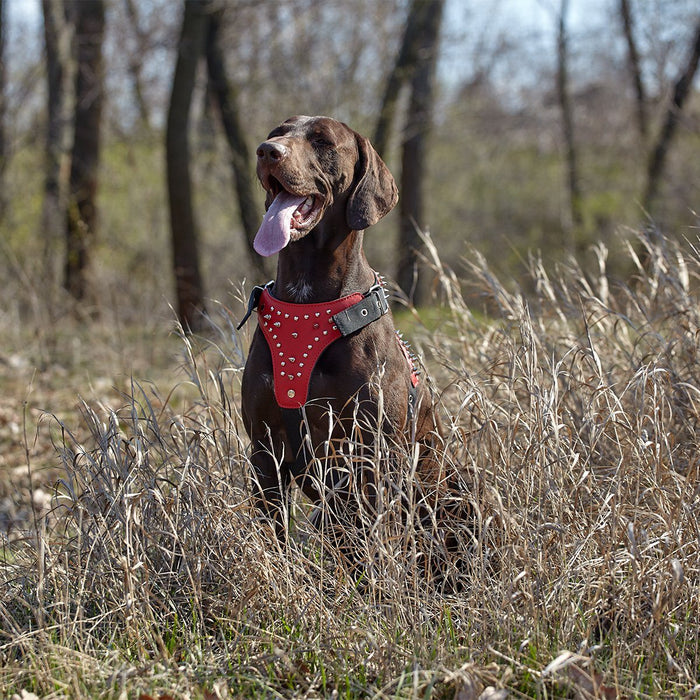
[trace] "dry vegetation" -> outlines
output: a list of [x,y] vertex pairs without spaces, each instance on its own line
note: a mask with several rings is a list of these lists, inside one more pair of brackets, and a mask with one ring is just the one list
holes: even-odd
[[367,535],[368,574],[359,584],[346,574],[345,563],[311,530],[303,502],[296,503],[289,543],[277,545],[250,507],[246,480],[247,458],[237,399],[242,353],[226,313],[220,314],[208,339],[180,339],[185,351],[186,387],[168,373],[156,383],[127,383],[118,401],[83,403],[81,415],[43,421],[36,439],[17,421],[16,440],[26,447],[25,473],[47,432],[56,448],[57,485],[50,501],[38,498],[26,517],[5,528],[0,555],[0,694],[9,698],[26,690],[42,697],[348,697],[632,697],[694,696],[698,694],[700,586],[698,445],[700,309],[697,291],[700,255],[655,236],[644,240],[650,263],[631,286],[608,286],[605,249],[598,249],[599,275],[587,277],[573,262],[551,278],[534,259],[531,268],[534,297],[507,290],[476,255],[468,278],[484,295],[491,313],[485,320],[467,309],[456,281],[434,256],[443,304],[438,331],[417,325],[412,334],[440,391],[447,443],[445,467],[462,471],[478,523],[452,523],[461,543],[462,562],[450,569],[450,590],[425,579],[419,558],[428,538],[412,523],[402,531],[390,497]]

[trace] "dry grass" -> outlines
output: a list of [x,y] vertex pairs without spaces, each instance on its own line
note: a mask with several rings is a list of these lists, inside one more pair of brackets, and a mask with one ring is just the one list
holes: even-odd
[[[598,250],[600,274],[588,277],[573,264],[552,278],[533,259],[534,298],[507,290],[476,255],[470,277],[495,311],[487,321],[476,318],[465,304],[458,285],[432,252],[445,309],[439,331],[417,330],[415,336],[441,394],[446,431],[445,469],[462,472],[479,524],[454,522],[463,560],[450,569],[452,592],[426,584],[420,561],[426,546],[438,546],[413,522],[405,523],[388,489],[379,516],[365,527],[367,574],[359,583],[349,576],[344,562],[309,525],[305,504],[295,503],[289,542],[278,545],[250,506],[245,436],[241,428],[237,396],[242,354],[224,312],[210,341],[184,339],[192,400],[175,402],[169,388],[133,383],[118,410],[85,403],[78,425],[53,425],[62,474],[49,512],[37,511],[23,538],[5,539],[0,562],[0,690],[5,697],[28,690],[42,697],[137,697],[139,693],[177,697],[442,697],[569,696],[573,697],[692,696],[700,694],[698,626],[700,599],[698,440],[700,309],[697,291],[700,255],[657,238],[644,240],[652,262],[632,287],[608,287],[605,250]],[[410,490],[400,470],[393,483]],[[378,460],[374,467],[384,473],[388,463]]]

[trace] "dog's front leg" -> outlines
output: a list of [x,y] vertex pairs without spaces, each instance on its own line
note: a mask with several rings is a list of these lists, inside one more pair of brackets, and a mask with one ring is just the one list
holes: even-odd
[[278,462],[262,444],[258,444],[251,458],[252,470],[252,488],[255,505],[272,524],[278,539],[283,540],[286,536],[289,508],[290,472],[287,464]]

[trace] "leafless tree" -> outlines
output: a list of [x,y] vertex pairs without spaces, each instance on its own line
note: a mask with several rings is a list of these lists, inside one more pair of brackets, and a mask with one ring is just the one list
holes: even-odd
[[6,113],[6,57],[6,18],[5,20],[6,9],[5,2],[0,0],[0,221],[4,218],[5,210],[5,193],[4,180],[7,161]]
[[105,9],[104,0],[73,0],[71,4],[76,20],[77,66],[75,84],[74,137],[71,159],[70,185],[66,231],[67,243],[64,286],[76,300],[84,300],[87,294],[87,273],[91,251],[97,227],[97,202],[98,174],[103,96],[103,66],[102,47],[105,23]]
[[141,123],[149,130],[151,123],[150,108],[145,98],[142,75],[142,65],[149,43],[148,37],[141,27],[137,7],[133,0],[124,0],[126,12],[130,21],[130,25],[136,40],[137,51],[130,54],[129,61],[129,71],[132,81],[133,89]]
[[209,14],[209,31],[207,41],[206,52],[209,82],[209,88],[218,106],[223,127],[230,148],[233,177],[238,201],[240,218],[249,255],[253,266],[261,275],[265,272],[263,260],[253,249],[253,240],[257,231],[260,219],[254,195],[254,165],[249,150],[241,120],[237,92],[227,74],[221,35],[224,8],[220,7]]
[[205,309],[202,278],[200,268],[197,224],[192,199],[192,188],[190,170],[189,125],[193,91],[199,59],[203,55],[211,6],[208,0],[185,0],[178,50],[167,120],[166,149],[167,178],[171,227],[171,239],[175,280],[178,318],[186,331],[197,331],[201,326]]
[[386,81],[377,123],[374,133],[373,144],[378,153],[384,157],[394,120],[400,94],[402,88],[411,78],[416,69],[423,27],[426,21],[426,14],[430,9],[430,5],[423,0],[413,0],[411,7],[408,12],[401,45],[393,67]]
[[421,274],[420,253],[422,246],[419,230],[426,227],[424,191],[427,177],[427,156],[428,142],[433,118],[434,100],[434,88],[440,27],[445,0],[415,0],[410,11],[420,14],[420,19],[410,18],[406,30],[415,23],[417,30],[416,62],[411,81],[411,93],[402,141],[402,155],[399,209],[399,234],[397,283],[414,305],[424,304],[427,297],[425,274]]
[[668,151],[676,131],[683,108],[687,98],[691,91],[693,82],[700,60],[700,18],[698,18],[695,25],[686,61],[682,66],[678,77],[675,83],[672,98],[669,106],[660,132],[649,159],[647,171],[647,181],[643,199],[643,204],[647,212],[653,212],[666,162]]
[[50,289],[55,281],[54,260],[57,256],[57,246],[63,239],[66,206],[69,183],[70,141],[70,112],[74,83],[75,63],[72,52],[73,42],[73,23],[68,19],[65,0],[42,0],[47,78],[47,118],[45,160],[44,197],[42,206],[41,229],[44,245],[43,273]]
[[619,10],[627,47],[627,56],[629,68],[633,83],[636,101],[636,114],[639,133],[644,142],[648,132],[647,105],[647,98],[642,77],[640,56],[634,31],[634,24],[629,0],[619,0]]
[[580,181],[577,150],[574,131],[573,107],[570,95],[569,64],[569,40],[567,28],[567,17],[569,0],[561,0],[557,22],[557,66],[556,83],[559,106],[561,114],[562,130],[565,147],[570,219],[568,248],[573,248],[575,235],[582,223],[582,215]]

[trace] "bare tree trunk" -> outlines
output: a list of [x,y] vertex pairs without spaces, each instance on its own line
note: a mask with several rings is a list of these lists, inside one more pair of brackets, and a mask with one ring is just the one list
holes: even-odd
[[642,203],[648,213],[653,212],[666,162],[667,153],[676,131],[680,115],[687,97],[690,92],[700,59],[700,19],[695,27],[691,46],[689,52],[687,61],[676,81],[672,100],[656,144],[650,156],[647,173],[647,183]]
[[572,251],[575,241],[575,237],[582,223],[580,181],[578,169],[578,158],[574,133],[573,111],[569,91],[568,58],[568,37],[566,25],[566,17],[568,9],[568,0],[561,0],[560,12],[558,20],[557,47],[557,91],[562,121],[562,130],[565,144],[567,177],[569,196],[570,220],[568,248]]
[[254,251],[253,243],[259,224],[260,219],[254,195],[254,181],[253,176],[254,168],[241,124],[236,90],[230,82],[226,73],[225,61],[220,39],[223,13],[223,8],[212,13],[209,20],[209,32],[207,42],[207,61],[209,80],[209,87],[218,105],[225,134],[230,148],[233,177],[238,200],[240,217],[246,244],[252,265],[261,275],[265,274],[263,258]]
[[171,236],[178,316],[185,331],[197,331],[201,326],[205,309],[202,278],[200,273],[197,226],[193,209],[188,131],[193,91],[199,59],[203,54],[210,10],[209,2],[202,2],[198,0],[185,0],[182,24],[167,120],[166,148],[167,176],[171,225]]
[[426,14],[431,10],[431,5],[425,0],[413,0],[408,14],[401,46],[394,66],[388,77],[380,109],[380,115],[377,123],[373,140],[373,145],[376,151],[383,157],[386,151],[401,89],[411,78],[416,68],[422,31],[426,21]]
[[48,289],[53,289],[57,278],[54,262],[57,258],[58,244],[63,239],[66,206],[69,183],[70,153],[70,102],[75,72],[72,50],[73,42],[73,28],[66,15],[66,9],[64,0],[42,0],[47,71],[47,112],[48,118],[46,138],[44,196],[42,207],[41,234],[44,240],[43,273]]
[[145,57],[148,44],[148,40],[146,35],[141,29],[137,10],[133,0],[125,0],[126,11],[136,38],[138,51],[130,56],[129,63],[129,72],[131,76],[133,88],[140,119],[146,130],[150,129],[151,120],[149,108],[144,96],[141,66]]
[[103,64],[102,51],[105,17],[105,8],[103,0],[75,0],[73,4],[76,20],[77,64],[75,98],[74,140],[71,161],[70,186],[67,220],[67,246],[64,284],[69,293],[77,300],[84,300],[87,294],[87,276],[90,254],[97,228],[97,211],[96,202],[100,145],[100,135],[103,95]]
[[418,229],[425,228],[424,188],[427,177],[427,145],[433,118],[435,73],[440,25],[445,0],[423,0],[414,4],[412,9],[422,12],[422,21],[418,27],[419,34],[417,63],[411,82],[411,96],[406,122],[402,147],[401,195],[399,203],[399,239],[397,283],[414,305],[421,305],[427,300],[426,277],[421,271],[420,256],[422,245]]
[[6,73],[6,6],[3,0],[0,0],[0,222],[4,219],[6,211],[5,182],[5,172],[7,165],[8,153],[6,131]]
[[620,6],[620,14],[621,18],[628,51],[628,58],[629,68],[634,85],[636,101],[636,110],[638,130],[641,138],[645,141],[648,133],[647,112],[646,106],[647,102],[644,86],[642,79],[640,60],[633,28],[633,22],[629,0],[619,0]]

